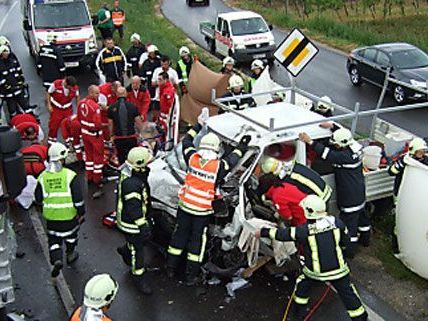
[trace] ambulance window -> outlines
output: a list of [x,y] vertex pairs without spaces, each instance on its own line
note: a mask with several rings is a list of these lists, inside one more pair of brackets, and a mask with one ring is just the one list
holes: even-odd
[[217,30],[221,32],[223,23],[223,19],[222,18],[218,18],[217,23]]

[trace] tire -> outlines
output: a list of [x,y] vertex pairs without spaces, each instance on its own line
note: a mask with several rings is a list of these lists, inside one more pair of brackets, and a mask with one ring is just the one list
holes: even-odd
[[189,7],[193,7],[193,5],[192,0],[186,0],[187,4]]
[[352,84],[353,85],[357,87],[362,85],[362,82],[361,77],[358,70],[357,66],[353,65],[352,65],[349,70],[349,74],[350,80]]
[[206,0],[206,1],[205,5],[208,6],[210,5],[210,0]]
[[393,92],[393,97],[396,103],[400,105],[406,103],[407,99],[405,91],[403,87],[399,85],[398,85],[394,87]]

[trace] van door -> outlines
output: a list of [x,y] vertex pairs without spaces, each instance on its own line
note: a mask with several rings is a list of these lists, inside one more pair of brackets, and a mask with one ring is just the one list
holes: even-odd
[[215,35],[216,39],[216,44],[217,52],[224,56],[228,56],[229,50],[231,44],[230,33],[228,23],[227,21],[219,17],[217,22]]

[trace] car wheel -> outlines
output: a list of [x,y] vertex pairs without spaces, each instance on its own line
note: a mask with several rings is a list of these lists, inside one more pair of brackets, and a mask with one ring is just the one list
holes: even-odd
[[349,74],[351,82],[354,86],[361,86],[362,82],[361,77],[359,73],[358,68],[354,65],[353,67],[352,65],[349,71]]
[[210,0],[207,0],[206,2],[206,6],[209,6],[210,4]]
[[187,5],[190,7],[194,6],[193,5],[192,0],[187,0]]
[[406,102],[406,94],[404,89],[402,86],[396,85],[393,92],[394,100],[395,100],[397,104],[402,104]]

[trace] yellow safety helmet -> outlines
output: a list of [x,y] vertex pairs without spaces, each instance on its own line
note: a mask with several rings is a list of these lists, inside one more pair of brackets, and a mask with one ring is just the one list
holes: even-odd
[[130,150],[127,157],[127,164],[133,169],[138,171],[144,168],[152,159],[153,158],[151,153],[148,148],[139,146],[140,147],[135,147]]
[[240,76],[236,75],[232,75],[229,79],[229,88],[242,87],[244,86],[244,82],[242,78]]
[[300,206],[304,209],[304,214],[307,219],[318,219],[326,216],[327,215],[326,208],[326,204],[319,196],[315,195],[308,195],[300,202]]
[[416,137],[410,142],[409,147],[409,153],[410,155],[414,155],[416,151],[421,150],[427,150],[428,148],[427,144],[422,138]]
[[353,137],[351,131],[345,128],[340,128],[335,131],[334,132],[331,139],[331,143],[335,144],[341,147],[346,147],[352,144],[353,142]]
[[213,151],[217,153],[219,152],[220,147],[220,143],[221,143],[219,138],[216,134],[212,133],[208,133],[202,137],[199,145],[199,149],[204,149]]

